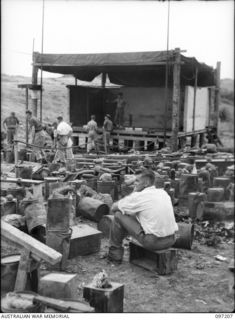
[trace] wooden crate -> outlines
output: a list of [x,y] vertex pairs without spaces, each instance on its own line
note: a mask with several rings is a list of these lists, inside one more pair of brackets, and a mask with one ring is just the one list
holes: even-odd
[[91,284],[88,285],[84,287],[83,292],[83,297],[89,302],[91,306],[95,308],[95,312],[106,313],[119,313],[123,312],[124,287],[124,285],[119,283],[111,282],[111,288],[96,288]]
[[52,272],[42,277],[39,282],[39,294],[48,297],[64,299],[77,299],[78,295],[77,294],[77,274],[71,274],[60,272]]
[[99,251],[100,249],[101,241],[101,237],[102,233],[96,229],[93,228],[87,225],[81,224],[80,225],[72,226],[72,234],[70,242],[69,260],[75,257],[80,256],[91,254]]
[[145,248],[139,243],[136,241],[131,241],[129,245],[130,245],[130,261],[131,263],[144,268],[148,270],[156,272],[161,275],[165,275],[170,274],[177,269],[177,250],[172,248],[165,250],[152,251]]

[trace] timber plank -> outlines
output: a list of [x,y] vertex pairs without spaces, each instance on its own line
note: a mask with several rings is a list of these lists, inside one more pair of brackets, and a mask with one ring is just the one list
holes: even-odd
[[14,242],[15,242],[31,252],[38,257],[53,265],[61,261],[62,257],[62,255],[58,252],[42,243],[25,233],[21,231],[7,223],[3,221],[1,221],[1,235],[6,238]]
[[16,280],[15,285],[14,291],[21,291],[25,290],[25,288],[27,280],[27,274],[29,263],[30,255],[30,251],[26,249],[21,253],[21,255],[18,268]]
[[5,178],[4,180],[2,177],[0,181],[3,182],[15,183],[19,183],[19,182],[23,184],[25,183],[26,184],[30,183],[35,185],[39,185],[44,183],[44,181],[38,180],[25,179],[19,178]]

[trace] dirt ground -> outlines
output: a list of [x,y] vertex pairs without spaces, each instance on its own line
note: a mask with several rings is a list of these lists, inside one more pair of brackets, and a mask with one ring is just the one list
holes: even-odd
[[[178,249],[178,268],[172,275],[164,276],[145,270],[129,263],[128,243],[126,241],[124,261],[120,266],[108,264],[106,260],[100,258],[108,249],[108,240],[102,237],[100,253],[74,258],[68,262],[67,272],[78,273],[78,298],[82,300],[83,285],[90,283],[95,274],[104,269],[108,274],[111,281],[125,284],[124,293],[124,312],[154,312],[159,313],[214,312],[232,312],[234,308],[234,292],[229,293],[229,284],[232,280],[232,274],[228,269],[228,264],[234,256],[234,243],[230,241],[219,244],[215,247],[204,245],[195,240],[191,251]],[[12,105],[17,111],[17,115],[22,123],[19,133],[20,138],[25,138],[25,120],[24,116],[25,104],[25,92],[16,86],[23,82],[28,83],[29,78],[4,76],[2,79],[3,90],[1,115],[3,120],[8,115],[10,111],[14,111]],[[43,121],[48,122],[53,120],[59,113],[63,114],[65,105],[67,105],[67,93],[65,85],[74,83],[74,80],[62,77],[57,79],[45,79],[44,106]],[[229,111],[228,121],[220,123],[219,135],[225,147],[234,147],[234,103],[223,102],[220,107]],[[19,252],[22,249],[2,240],[1,252],[2,256]],[[214,258],[218,254],[228,259],[225,261],[218,261]],[[43,264],[40,271],[42,276],[49,272]],[[89,221],[84,222],[95,228],[96,224]],[[229,91],[233,91],[233,82]]]
[[[196,313],[201,312],[205,313],[232,312],[234,309],[234,292],[229,292],[229,282],[231,285],[233,275],[228,269],[228,264],[234,256],[233,248],[235,244],[231,240],[218,244],[216,248],[202,245],[197,241],[194,241],[192,250],[186,250],[178,249],[178,268],[173,274],[165,276],[161,276],[156,273],[151,272],[129,263],[129,250],[127,239],[124,244],[125,248],[124,260],[121,265],[114,265],[109,263],[102,257],[108,248],[108,240],[102,237],[100,251],[90,255],[77,257],[68,261],[66,272],[77,273],[78,277],[77,287],[79,300],[83,300],[83,286],[91,281],[95,275],[103,269],[106,271],[111,281],[124,284],[124,312],[132,312],[171,313],[184,313],[188,312]],[[2,239],[2,256],[12,253],[20,252],[21,249]],[[43,263],[40,270],[41,276],[49,272]],[[227,258],[227,261],[218,261],[214,258],[217,254]],[[86,220],[81,223],[85,223],[95,228],[97,224]]]

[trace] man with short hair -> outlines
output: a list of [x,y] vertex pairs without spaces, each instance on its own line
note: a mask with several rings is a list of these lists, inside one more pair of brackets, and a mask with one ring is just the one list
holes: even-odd
[[32,116],[32,112],[29,110],[27,110],[26,113],[26,117],[29,124],[29,129],[32,133],[32,144],[34,145],[33,150],[35,154],[37,162],[42,162],[43,157],[45,160],[45,154],[44,149],[46,142],[46,136],[45,132],[41,123],[36,117]]
[[103,131],[103,135],[104,145],[105,153],[107,153],[109,152],[109,148],[111,132],[113,128],[113,124],[111,120],[111,116],[108,114],[106,114],[104,118]]
[[111,226],[108,259],[121,264],[124,250],[122,246],[122,242],[125,237],[129,235],[138,240],[146,249],[153,250],[162,250],[170,247],[176,242],[175,233],[178,229],[173,210],[171,199],[165,190],[155,188],[155,175],[153,171],[148,169],[143,169],[136,174],[135,188],[133,193],[113,204],[111,210],[114,215],[114,219]]
[[87,150],[88,154],[92,149],[93,148],[95,148],[96,152],[98,151],[97,148],[97,142],[96,144],[97,136],[97,132],[98,128],[97,123],[95,120],[95,115],[91,115],[91,119],[87,124],[88,137],[87,146]]
[[59,161],[65,164],[66,160],[70,160],[74,158],[72,147],[73,143],[71,138],[72,136],[72,132],[73,132],[72,128],[69,124],[64,121],[62,116],[57,116],[57,121],[58,125],[56,130],[57,140],[57,145],[58,149],[55,155],[54,162]]
[[7,136],[7,142],[8,144],[12,144],[15,136],[16,136],[18,127],[19,125],[19,121],[17,117],[15,116],[15,112],[11,112],[9,117],[6,118],[3,122],[3,126],[6,132]]

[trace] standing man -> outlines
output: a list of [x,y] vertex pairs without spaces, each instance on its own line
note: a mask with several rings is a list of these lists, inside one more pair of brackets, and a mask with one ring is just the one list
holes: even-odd
[[57,140],[57,145],[58,149],[55,155],[55,157],[54,161],[59,161],[65,164],[66,160],[70,160],[74,158],[72,147],[73,143],[71,138],[72,136],[72,132],[73,132],[72,128],[69,124],[64,121],[62,116],[58,116],[60,117],[57,117],[57,121],[58,125],[56,130]]
[[115,115],[114,123],[116,124],[117,128],[122,128],[124,124],[124,111],[127,104],[123,97],[123,93],[121,92],[120,92],[115,100],[114,100],[117,104]]
[[95,148],[96,153],[97,151],[97,142],[96,144],[97,136],[97,132],[98,128],[97,123],[95,120],[95,115],[91,115],[91,120],[87,123],[88,139],[87,146],[87,150],[88,154],[92,149],[93,148]]
[[57,141],[57,126],[58,126],[57,122],[53,122],[52,127],[52,132],[53,146],[56,147]]
[[109,148],[110,138],[111,132],[113,128],[113,124],[111,120],[111,116],[108,114],[106,114],[104,118],[103,131],[103,135],[104,145],[105,153],[107,153],[109,152]]
[[27,110],[26,113],[26,117],[28,121],[29,125],[29,129],[32,133],[32,144],[34,145],[33,150],[34,150],[37,162],[42,162],[43,157],[45,160],[45,153],[43,148],[45,147],[46,141],[46,136],[45,132],[41,123],[36,117],[32,116],[32,112],[29,110]]
[[122,246],[123,239],[128,235],[130,235],[136,239],[142,244],[144,248],[151,250],[162,250],[173,246],[176,240],[175,233],[178,229],[177,222],[176,224],[171,198],[164,189],[156,189],[155,184],[155,175],[153,171],[148,169],[143,169],[136,174],[135,188],[133,193],[113,204],[111,210],[114,215],[114,219],[111,226],[108,259],[121,264],[122,261],[124,250]]
[[11,112],[10,116],[6,118],[3,122],[3,126],[7,134],[7,142],[8,144],[12,144],[15,136],[16,136],[19,124],[19,120],[18,119],[15,115],[15,112]]

